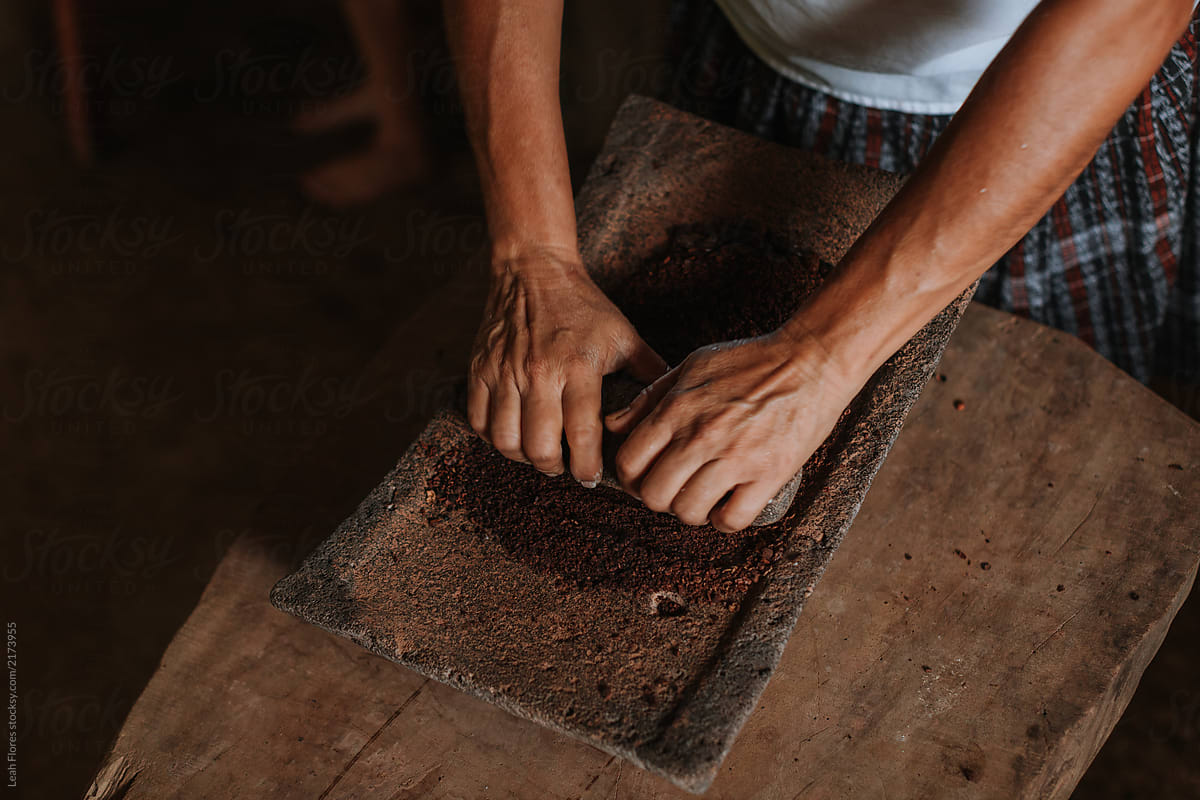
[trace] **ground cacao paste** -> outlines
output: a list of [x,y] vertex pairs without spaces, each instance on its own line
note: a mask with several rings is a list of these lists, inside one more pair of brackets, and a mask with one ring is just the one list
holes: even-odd
[[[465,515],[486,536],[494,538],[515,558],[576,586],[619,586],[638,591],[673,591],[686,600],[728,601],[741,596],[782,553],[781,535],[793,526],[795,507],[777,523],[726,535],[710,526],[689,527],[667,514],[654,513],[633,498],[611,490],[582,488],[568,475],[548,478],[530,466],[509,461],[478,438],[467,451],[439,464],[429,477],[430,499]],[[828,273],[830,266],[790,242],[789,238],[744,220],[710,224],[681,226],[671,231],[667,245],[621,277],[619,285],[602,286],[647,341],[671,364],[676,364],[698,346],[763,334],[781,325]]]

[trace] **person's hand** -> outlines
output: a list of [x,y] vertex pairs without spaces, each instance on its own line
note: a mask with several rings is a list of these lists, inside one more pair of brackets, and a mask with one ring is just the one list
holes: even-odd
[[629,321],[590,279],[575,252],[543,249],[498,263],[470,363],[468,390],[468,419],[474,430],[510,459],[529,462],[547,475],[563,473],[562,436],[566,431],[572,475],[586,486],[594,487],[602,472],[601,377],[622,368],[643,382],[651,382],[665,372],[668,366],[638,335]]
[[670,512],[689,526],[710,523],[724,532],[747,528],[779,489],[790,480],[823,441],[860,387],[834,369],[827,352],[808,337],[795,338],[781,331],[762,337],[718,344],[696,350],[681,363],[650,386],[626,408],[608,416],[605,423],[614,433],[630,433],[617,454],[616,467],[623,487],[655,511]]

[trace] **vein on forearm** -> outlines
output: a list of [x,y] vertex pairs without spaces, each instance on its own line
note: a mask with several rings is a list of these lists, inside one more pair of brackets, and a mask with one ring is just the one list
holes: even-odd
[[446,3],[447,31],[455,57],[469,133],[476,156],[494,247],[498,251],[534,246],[573,248],[575,235],[572,197],[558,95],[558,81],[562,4],[531,0],[497,0],[470,2],[452,0]]
[[804,327],[830,343],[863,379],[934,315],[1009,250],[1038,221],[1084,169],[1126,108],[1146,85],[1186,25],[1192,6],[1190,0],[1156,0],[1134,4],[1118,0],[1043,0],[984,74],[962,108],[898,194],[850,251],[829,283],[802,311]]

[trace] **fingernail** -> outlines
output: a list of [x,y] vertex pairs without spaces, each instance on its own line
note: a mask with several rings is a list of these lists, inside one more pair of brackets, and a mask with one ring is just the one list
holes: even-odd
[[593,489],[598,485],[598,481],[594,480],[584,480],[579,482],[584,488]]
[[611,415],[610,414],[610,419],[615,420],[619,419],[630,411],[631,406],[627,406]]

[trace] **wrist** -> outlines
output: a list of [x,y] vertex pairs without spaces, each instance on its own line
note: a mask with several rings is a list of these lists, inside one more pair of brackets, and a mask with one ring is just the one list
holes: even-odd
[[493,242],[490,264],[491,276],[495,279],[514,274],[544,277],[572,277],[587,276],[577,248],[573,242],[569,244],[540,241],[509,241]]
[[491,250],[491,259],[494,264],[549,257],[579,261],[578,243],[573,205],[569,197],[555,198],[552,193],[530,191],[527,199],[520,201],[491,197],[487,203],[487,219]]
[[815,338],[849,377],[863,384],[883,363],[962,290],[962,257],[956,248],[944,246],[944,236],[936,231],[918,237],[910,233],[914,227],[905,217],[897,217],[890,205],[844,255],[832,273],[786,324]]
[[560,256],[569,255],[578,258],[578,245],[574,229],[564,230],[511,230],[511,225],[505,229],[491,232],[490,238],[491,261],[496,262],[517,260],[530,255],[556,254]]
[[805,313],[800,311],[780,327],[777,334],[785,341],[792,362],[806,365],[806,372],[814,371],[822,376],[822,380],[833,384],[851,395],[857,392],[871,375],[861,367],[862,359],[856,357],[848,342],[836,343],[821,335],[805,318]]
[[852,251],[827,280],[781,328],[809,358],[822,358],[825,373],[858,390],[888,357],[906,341],[913,331],[923,323],[919,318],[924,298],[895,277],[905,274],[886,258],[883,263],[858,256],[860,252]]

